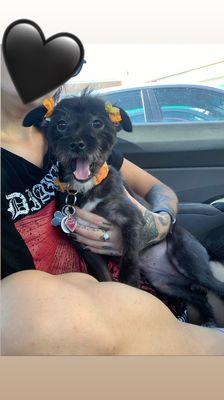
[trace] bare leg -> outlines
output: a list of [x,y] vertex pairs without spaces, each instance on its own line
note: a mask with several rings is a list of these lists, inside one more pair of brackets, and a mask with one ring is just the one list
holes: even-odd
[[75,273],[54,276],[38,271],[24,271],[10,276],[2,281],[2,355],[56,355],[60,354],[73,355],[87,354],[96,355],[134,354],[199,355],[224,355],[224,335],[211,329],[180,323],[162,302],[145,292],[122,284],[112,282],[100,283],[88,275]]

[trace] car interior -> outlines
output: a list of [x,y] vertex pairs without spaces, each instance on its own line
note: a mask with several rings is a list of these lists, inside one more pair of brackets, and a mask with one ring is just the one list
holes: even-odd
[[179,124],[175,123],[155,123],[133,126],[133,132],[129,133],[122,131],[118,133],[118,141],[116,146],[121,150],[125,157],[150,173],[172,188],[177,194],[179,201],[179,211],[176,222],[187,229],[201,241],[206,237],[209,232],[224,225],[224,122],[217,122],[188,122]]

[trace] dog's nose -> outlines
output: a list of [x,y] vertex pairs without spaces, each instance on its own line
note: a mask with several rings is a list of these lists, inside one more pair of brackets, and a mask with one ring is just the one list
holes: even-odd
[[82,150],[84,150],[86,148],[86,144],[82,141],[81,140],[78,144],[78,148]]
[[69,145],[70,149],[74,151],[75,150],[79,149],[80,150],[84,150],[86,148],[86,144],[82,141],[77,142],[79,143],[74,143],[74,142]]

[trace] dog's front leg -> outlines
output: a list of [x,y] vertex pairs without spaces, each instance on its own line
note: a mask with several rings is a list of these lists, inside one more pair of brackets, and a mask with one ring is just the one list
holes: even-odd
[[139,262],[140,240],[141,232],[144,222],[141,212],[133,205],[122,198],[119,202],[117,198],[116,199],[101,203],[97,207],[95,211],[116,225],[120,227],[123,241],[123,256],[121,262],[121,272],[120,276],[121,282],[125,283],[138,288],[140,281],[140,269]]
[[120,278],[121,282],[128,284],[135,287],[139,287],[140,281],[140,269],[139,260],[140,238],[140,230],[139,223],[135,224],[132,220],[122,226],[122,231],[124,250],[123,257],[121,261],[121,271]]

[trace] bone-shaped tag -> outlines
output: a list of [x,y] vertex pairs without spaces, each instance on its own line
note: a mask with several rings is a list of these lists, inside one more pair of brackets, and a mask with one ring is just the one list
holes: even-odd
[[61,212],[62,211],[56,211],[54,214],[54,216],[52,220],[51,219],[51,224],[56,227],[57,226],[61,225],[61,222],[64,216],[63,215]]

